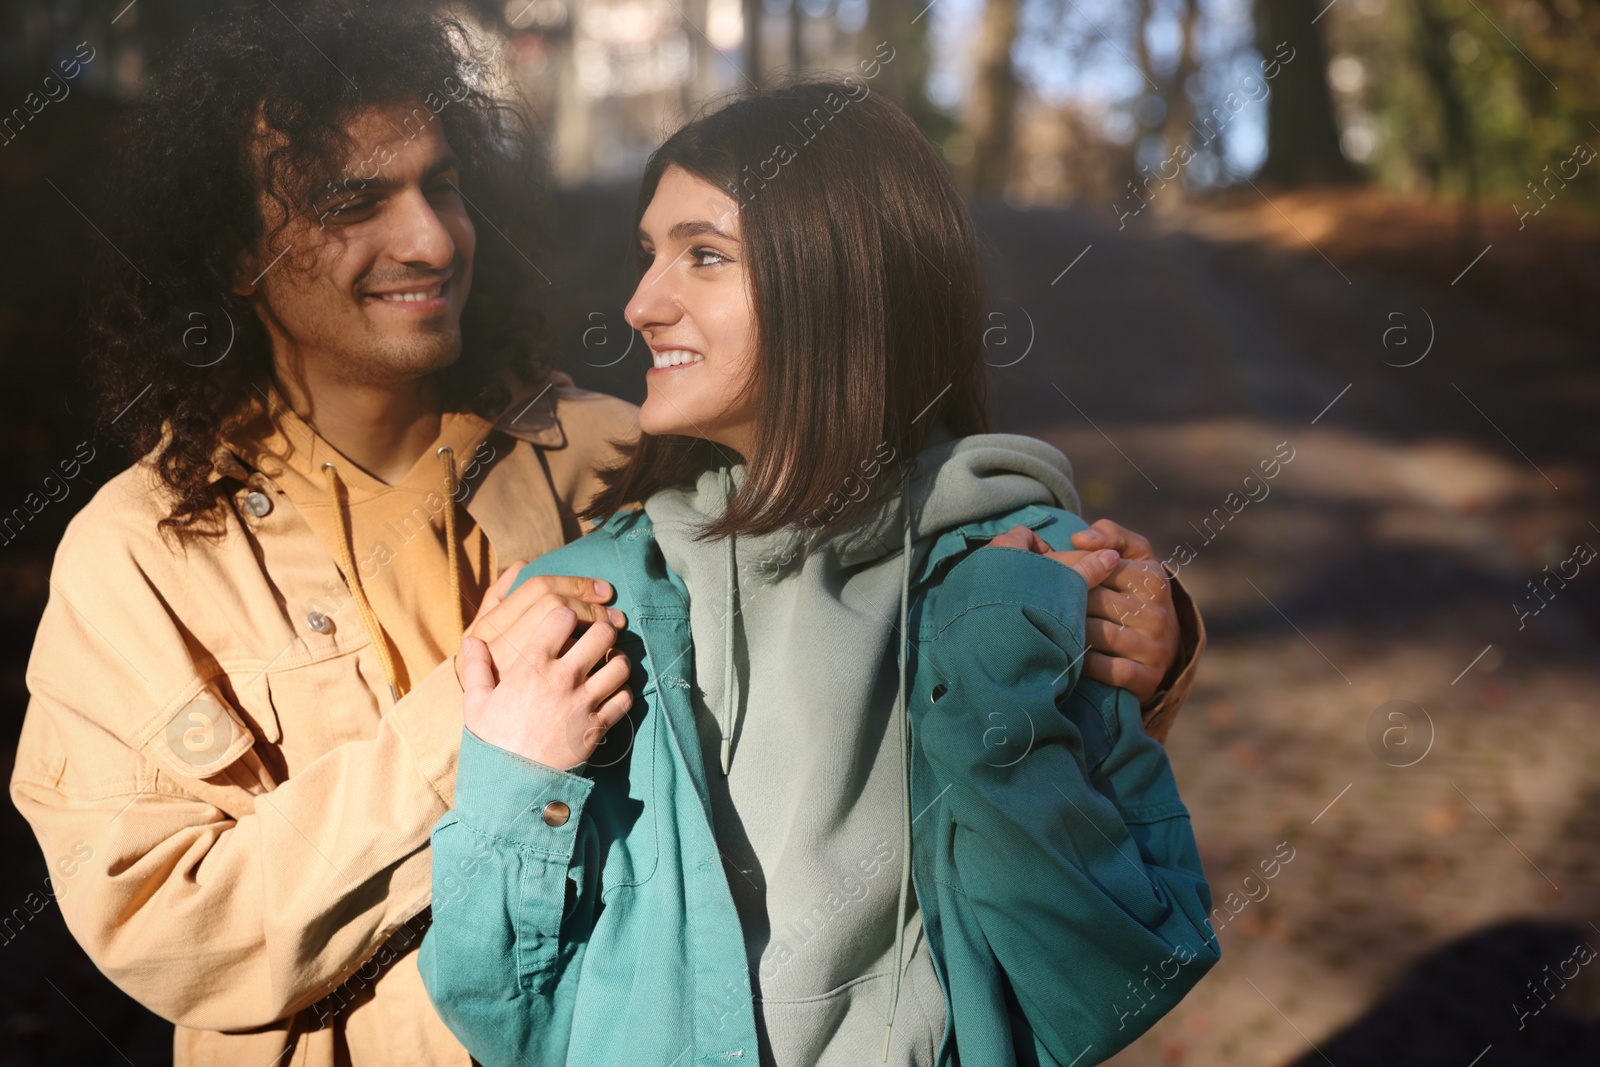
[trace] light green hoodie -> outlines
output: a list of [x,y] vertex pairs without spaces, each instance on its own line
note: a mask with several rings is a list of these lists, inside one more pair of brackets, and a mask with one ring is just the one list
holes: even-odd
[[[1027,437],[995,434],[956,439],[935,430],[909,482],[913,559],[903,557],[898,464],[883,463],[869,487],[878,503],[849,529],[817,537],[804,526],[708,543],[693,540],[697,528],[723,513],[730,485],[742,485],[744,466],[704,473],[694,485],[658,492],[644,504],[666,562],[688,587],[694,652],[692,700],[709,779],[715,831],[744,934],[765,1064],[858,1066],[879,1061],[891,995],[902,850],[901,760],[893,727],[901,583],[907,566],[916,572],[938,532],[1033,503],[1079,510],[1068,461],[1056,448]],[[932,1064],[947,1010],[913,908],[903,933],[911,954],[894,1020],[890,1064]]]

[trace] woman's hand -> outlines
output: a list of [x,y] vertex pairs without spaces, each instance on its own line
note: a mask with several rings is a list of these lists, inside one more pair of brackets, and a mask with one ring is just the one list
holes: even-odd
[[[585,577],[540,575],[531,577],[508,596],[507,590],[528,561],[512,560],[487,592],[466,632],[487,642],[495,662],[508,661],[516,654],[506,638],[524,619],[530,617],[535,624],[557,606],[567,606],[582,622],[608,621],[615,627],[624,627],[627,621],[621,611],[603,606],[614,594],[608,582]],[[465,652],[458,651],[454,661],[458,679],[465,688]]]
[[627,657],[614,649],[617,630],[606,621],[595,621],[566,648],[580,617],[569,607],[559,604],[535,624],[524,614],[503,637],[502,646],[508,654],[492,653],[486,642],[469,634],[462,641],[464,723],[472,733],[485,742],[555,769],[574,770],[589,759],[605,734],[631,708],[632,696],[626,687],[631,669]]

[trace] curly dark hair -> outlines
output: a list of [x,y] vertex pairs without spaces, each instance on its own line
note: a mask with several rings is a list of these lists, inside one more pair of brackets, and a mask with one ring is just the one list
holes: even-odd
[[348,0],[338,3],[262,2],[228,9],[182,42],[138,109],[120,165],[109,170],[116,210],[90,330],[90,363],[98,387],[101,427],[152,460],[173,499],[161,526],[183,534],[215,531],[222,487],[211,478],[214,453],[272,367],[270,340],[247,298],[232,292],[240,256],[260,247],[302,212],[326,213],[352,182],[339,174],[353,146],[346,131],[354,117],[374,107],[424,102],[418,122],[436,118],[459,163],[462,195],[481,221],[472,292],[461,316],[461,358],[435,376],[444,407],[492,416],[509,405],[514,384],[538,385],[551,371],[533,265],[522,250],[537,246],[542,167],[526,109],[491,90],[500,72],[460,22],[414,4]]

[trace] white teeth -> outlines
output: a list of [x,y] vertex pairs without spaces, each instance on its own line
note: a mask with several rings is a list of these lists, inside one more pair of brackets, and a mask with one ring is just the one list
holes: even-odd
[[421,292],[378,294],[379,299],[389,302],[424,302],[438,297],[442,291],[442,285],[431,290]]
[[699,353],[686,350],[667,350],[654,353],[654,367],[663,368],[682,365],[687,363],[703,361],[704,357]]

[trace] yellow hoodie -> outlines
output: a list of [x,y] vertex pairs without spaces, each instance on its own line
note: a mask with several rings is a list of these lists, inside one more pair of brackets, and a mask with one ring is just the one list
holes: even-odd
[[439,437],[394,486],[366,472],[332,446],[292,409],[274,387],[264,400],[256,396],[249,416],[230,442],[237,455],[269,477],[286,494],[341,568],[372,641],[387,654],[386,680],[396,688],[395,698],[414,688],[414,682],[458,650],[464,620],[472,618],[496,571],[492,545],[460,502],[474,489],[470,478],[495,451],[488,441],[493,424],[471,413],[444,412]]

